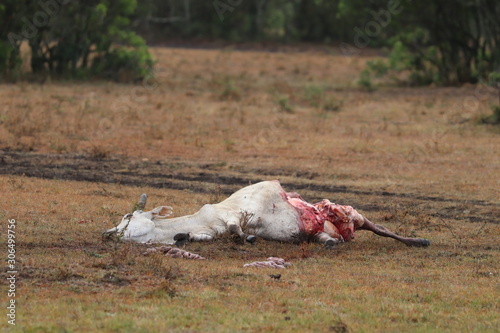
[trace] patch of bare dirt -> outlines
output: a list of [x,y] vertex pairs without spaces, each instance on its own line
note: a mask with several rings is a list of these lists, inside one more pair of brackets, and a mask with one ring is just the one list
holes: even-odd
[[80,154],[48,154],[11,152],[5,151],[0,154],[0,174],[63,180],[70,180],[119,184],[131,186],[145,186],[183,190],[188,190],[199,193],[212,193],[215,185],[219,194],[228,195],[245,185],[272,178],[279,179],[286,190],[300,192],[307,200],[316,201],[325,198],[336,198],[346,202],[343,197],[350,198],[347,203],[363,211],[391,211],[395,202],[407,207],[411,211],[412,206],[428,212],[430,216],[473,222],[490,222],[498,224],[494,219],[500,210],[500,204],[483,200],[461,200],[438,196],[429,196],[416,193],[395,192],[376,190],[361,187],[345,186],[338,186],[320,181],[320,175],[306,172],[247,167],[234,168],[216,163],[205,163],[177,160],[160,160],[154,161],[146,159],[141,160],[117,157],[98,159]]

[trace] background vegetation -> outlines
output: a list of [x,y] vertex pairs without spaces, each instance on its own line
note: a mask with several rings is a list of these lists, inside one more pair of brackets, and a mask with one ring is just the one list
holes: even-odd
[[[418,2],[407,0],[373,0],[368,2],[359,0],[292,0],[226,0],[206,1],[184,0],[143,0],[138,7],[137,0],[104,1],[100,0],[86,1],[27,1],[5,0],[0,6],[0,71],[11,76],[20,65],[19,49],[21,42],[27,40],[31,50],[31,71],[36,72],[47,70],[56,73],[88,73],[115,79],[121,76],[131,79],[145,77],[152,64],[143,40],[134,31],[138,32],[152,42],[164,42],[168,40],[221,40],[233,42],[261,41],[333,43],[340,46],[345,55],[358,55],[365,47],[387,47],[390,54],[389,61],[383,61],[367,70],[379,76],[403,71],[411,84],[427,84],[434,83],[448,85],[467,82],[474,83],[480,81],[495,83],[499,80],[500,56],[500,2],[493,0],[455,0]],[[370,79],[365,72],[365,80]]]
[[130,16],[136,12],[137,4],[136,0],[102,1],[26,1],[8,0],[0,4],[0,70],[9,80],[16,80],[20,73],[22,43],[27,41],[30,51],[30,67],[32,74],[48,72],[61,76],[88,77],[92,75],[124,81],[131,81],[144,78],[150,72],[152,65],[152,59],[149,54],[144,40],[130,29]]

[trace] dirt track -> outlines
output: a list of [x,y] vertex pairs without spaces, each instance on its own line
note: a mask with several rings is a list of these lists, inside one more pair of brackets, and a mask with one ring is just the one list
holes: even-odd
[[283,186],[287,190],[300,192],[307,200],[316,201],[325,198],[334,198],[339,202],[348,203],[364,211],[390,211],[397,204],[410,208],[410,214],[417,215],[415,209],[434,217],[472,222],[483,222],[500,223],[494,219],[500,210],[500,204],[479,200],[459,200],[443,197],[422,195],[418,193],[401,193],[372,190],[368,188],[340,186],[320,183],[320,175],[272,169],[232,167],[215,163],[199,163],[178,160],[170,161],[160,160],[156,161],[131,159],[118,157],[98,159],[79,154],[50,154],[3,152],[0,156],[0,174],[63,180],[70,180],[121,184],[129,186],[150,186],[156,188],[166,188],[191,191],[201,193],[217,192],[227,195],[246,185],[267,179],[280,179]]

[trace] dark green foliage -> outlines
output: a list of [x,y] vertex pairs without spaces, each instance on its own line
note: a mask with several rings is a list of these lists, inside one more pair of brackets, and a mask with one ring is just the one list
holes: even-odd
[[31,71],[35,73],[48,72],[61,77],[82,77],[94,76],[126,81],[131,81],[143,78],[151,71],[152,60],[143,39],[130,30],[130,18],[134,13],[137,5],[136,0],[95,0],[91,1],[75,0],[42,0],[37,2],[25,1],[7,1],[0,9],[4,24],[0,28],[0,72],[7,74],[17,69],[20,63],[19,52],[21,43],[27,42],[31,51]]
[[289,41],[339,43],[344,56],[363,55],[362,49],[386,47],[390,50],[388,60],[370,63],[359,83],[370,89],[372,77],[388,76],[401,81],[402,73],[408,74],[407,81],[413,85],[435,84],[450,85],[489,79],[488,75],[500,66],[500,3],[496,0],[433,0],[429,1],[395,0],[230,0],[199,1],[195,0],[141,0],[138,7],[137,0],[47,0],[33,1],[3,0],[0,5],[0,72],[15,77],[20,65],[19,48],[21,42],[27,41],[32,51],[31,66],[33,72],[49,71],[61,75],[100,76],[117,79],[125,77],[134,80],[145,76],[150,70],[152,62],[144,42],[131,28],[152,41],[161,43],[168,39],[182,42],[187,39],[222,40],[233,42],[254,41]]
[[482,118],[482,122],[484,123],[495,124],[500,124],[500,72],[497,71],[495,72],[490,73],[489,78],[489,85],[490,85],[496,88],[498,99],[498,104],[491,104],[492,114],[490,115]]
[[480,124],[487,124],[496,125],[500,124],[500,104],[494,104],[492,105],[491,106],[492,114],[486,115],[481,116],[478,120]]
[[225,40],[233,42],[254,41],[300,41],[325,42],[352,39],[354,24],[362,19],[362,15],[358,14],[348,17],[338,15],[341,0],[214,0],[207,1],[181,0],[162,1],[158,0],[143,0],[141,4],[138,15],[141,31],[148,36],[150,40],[156,40],[167,37],[172,38],[185,38]]
[[137,49],[129,49],[122,47],[118,48],[115,48],[106,53],[101,56],[96,56],[92,62],[91,73],[101,76],[101,77],[113,79],[124,82],[140,80],[152,75],[151,70],[153,64],[152,59],[146,47],[142,47]]
[[[253,40],[303,41],[310,42],[341,42],[344,47],[343,52],[346,56],[361,54],[365,47],[388,47],[392,50],[387,64],[372,64],[375,76],[408,72],[408,82],[413,85],[436,84],[451,85],[465,82],[474,83],[481,79],[487,80],[488,74],[500,64],[500,3],[496,0],[434,0],[425,2],[408,0],[372,0],[368,2],[360,0],[223,0],[207,1],[173,0],[168,2],[156,0],[145,0],[139,20],[148,21],[147,30],[163,37],[221,39],[235,42]],[[146,20],[153,15],[167,18],[163,21]],[[365,73],[362,81],[368,82]]]
[[492,108],[493,113],[487,118],[485,122],[493,124],[500,124],[500,105],[493,105]]
[[6,76],[9,81],[15,81],[19,74],[19,70],[21,63],[21,59],[19,55],[19,48],[12,45],[8,42],[0,40],[0,73],[2,73]]
[[16,41],[12,44],[7,38],[7,32],[14,30],[20,30],[23,22],[12,19],[18,14],[22,15],[26,13],[24,6],[18,0],[4,0],[0,5],[0,74],[2,74],[9,80],[15,80],[19,73],[19,69],[21,64],[20,49],[20,41]]
[[[393,35],[387,40],[391,50],[386,70],[398,72],[405,71],[409,73],[409,83],[416,85],[423,85],[433,83],[445,85],[451,85],[461,83],[475,83],[481,80],[487,80],[490,73],[500,66],[500,6],[500,2],[493,0],[450,0],[444,1],[436,0],[423,2],[405,0],[401,2],[401,13],[393,16],[385,29]],[[374,68],[372,63],[370,70],[380,73],[379,69]],[[382,9],[386,2],[380,1],[379,5]],[[348,6],[355,6],[350,1]]]
[[361,71],[360,76],[357,82],[358,85],[362,88],[368,91],[373,91],[374,89],[373,85],[370,71],[367,69],[365,69]]

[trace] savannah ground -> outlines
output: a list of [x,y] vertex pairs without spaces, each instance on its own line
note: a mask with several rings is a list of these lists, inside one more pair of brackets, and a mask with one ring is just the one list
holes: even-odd
[[[361,331],[484,332],[500,330],[499,304],[500,292],[500,180],[500,132],[498,127],[477,124],[480,118],[491,113],[490,106],[498,96],[478,86],[412,88],[385,82],[372,93],[358,88],[355,82],[369,57],[343,57],[334,49],[287,50],[283,52],[152,48],[156,59],[155,78],[137,86],[103,82],[80,83],[45,80],[0,86],[0,171],[2,244],[6,244],[8,219],[16,219],[16,326],[7,325],[7,268],[1,272],[2,327],[14,332],[75,332],[318,331],[357,332]],[[309,202],[327,198],[336,203],[352,205],[372,220],[405,235],[431,239],[430,248],[408,248],[399,242],[359,231],[354,241],[327,250],[318,244],[289,245],[260,240],[254,245],[236,243],[228,236],[211,243],[190,243],[185,249],[208,258],[198,262],[159,256],[143,256],[146,245],[101,241],[100,233],[116,224],[144,191],[149,195],[148,208],[170,204],[177,216],[194,212],[206,203],[219,201],[241,186],[267,179],[279,179],[286,190],[299,192]],[[286,270],[243,268],[243,264],[271,256],[283,257],[294,264]],[[282,274],[279,280],[270,279],[269,274]],[[7,258],[7,246],[1,252]]]

